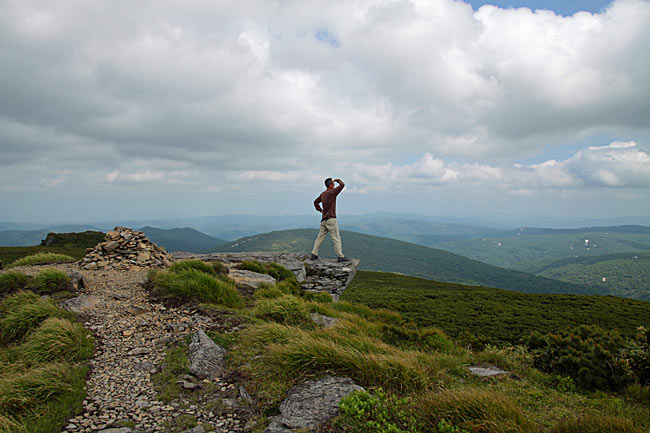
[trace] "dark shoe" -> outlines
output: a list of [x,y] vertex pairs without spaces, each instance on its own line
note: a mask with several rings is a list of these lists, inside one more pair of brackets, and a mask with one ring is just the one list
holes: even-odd
[[317,255],[313,254],[311,254],[311,258],[309,259],[313,260],[317,260],[320,258]]
[[345,257],[338,257],[337,262],[350,262],[351,260],[350,258],[343,256]]

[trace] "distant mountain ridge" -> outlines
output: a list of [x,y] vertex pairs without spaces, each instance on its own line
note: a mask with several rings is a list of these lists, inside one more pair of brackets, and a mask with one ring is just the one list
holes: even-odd
[[183,228],[165,229],[161,229],[153,227],[141,227],[140,231],[144,232],[147,238],[159,246],[163,246],[168,252],[182,251],[198,253],[203,253],[212,251],[218,246],[227,242],[226,240],[215,238],[188,227]]
[[[589,289],[582,286],[501,268],[473,260],[451,253],[402,241],[347,231],[342,232],[344,254],[361,259],[360,269],[399,273],[441,281],[500,288],[532,293],[568,293],[579,294],[596,293],[595,289]],[[220,246],[215,250],[220,252],[237,251],[245,252],[256,251],[279,251],[309,253],[317,233],[316,229],[297,229],[273,232],[247,237]],[[324,257],[333,257],[331,241],[327,238],[320,253]]]

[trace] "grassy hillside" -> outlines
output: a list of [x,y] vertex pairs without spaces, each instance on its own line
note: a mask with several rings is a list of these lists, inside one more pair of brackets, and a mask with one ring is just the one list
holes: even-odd
[[164,246],[169,251],[182,251],[200,253],[212,250],[218,245],[228,242],[224,240],[212,237],[191,228],[185,228],[163,229],[148,226],[140,229],[150,240],[160,246]]
[[531,273],[537,273],[550,264],[559,260],[578,257],[586,257],[633,252],[650,252],[650,228],[643,226],[621,226],[615,227],[558,230],[546,229],[524,229],[505,233],[500,236],[458,241],[439,244],[438,248],[491,264]]
[[38,245],[50,232],[57,233],[83,232],[90,230],[96,231],[99,230],[97,227],[85,225],[70,225],[66,226],[56,226],[33,230],[6,230],[0,231],[0,246],[29,246]]
[[640,325],[647,326],[650,322],[650,303],[641,301],[606,296],[530,294],[492,288],[458,285],[388,273],[360,271],[342,296],[342,300],[361,303],[373,308],[385,308],[394,310],[421,326],[436,326],[455,338],[468,333],[494,343],[517,343],[522,336],[528,335],[531,331],[554,332],[581,324],[595,324],[608,329],[618,329],[623,335],[633,336]]
[[[395,272],[443,281],[502,288],[533,293],[585,293],[589,290],[581,286],[496,267],[444,251],[396,240],[346,231],[342,231],[343,249],[346,255],[361,259],[361,269]],[[317,231],[313,229],[299,229],[273,232],[244,238],[219,247],[217,251],[280,251],[310,253]],[[321,256],[333,257],[333,249],[329,236],[321,249]]]
[[565,259],[554,262],[539,270],[539,274],[547,277],[575,283],[586,286],[597,288],[613,295],[645,300],[650,302],[650,253],[625,253],[619,254]]
[[30,247],[0,247],[0,260],[3,264],[5,266],[21,258],[39,253],[51,253],[68,255],[74,258],[79,259],[83,258],[86,249],[82,247],[58,247],[36,246],[32,246]]

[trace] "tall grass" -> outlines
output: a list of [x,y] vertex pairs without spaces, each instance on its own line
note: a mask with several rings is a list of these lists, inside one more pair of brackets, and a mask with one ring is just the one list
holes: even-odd
[[28,433],[24,424],[20,423],[12,418],[0,414],[0,433]]
[[60,263],[72,262],[76,260],[75,258],[68,255],[63,254],[49,253],[37,253],[19,259],[15,261],[7,266],[8,268],[13,267],[31,265],[47,264]]
[[24,372],[15,373],[9,372],[0,375],[0,409],[4,411],[18,411],[25,410],[63,393],[72,392],[72,370],[67,363],[47,363]]
[[193,300],[198,302],[215,303],[224,305],[230,307],[239,307],[243,306],[243,300],[233,283],[204,272],[195,268],[189,268],[176,271],[158,271],[150,272],[149,277],[150,282],[153,286],[153,292],[165,298],[183,301]]
[[607,415],[591,412],[563,419],[558,422],[554,427],[552,432],[563,433],[642,433],[648,431],[638,427],[630,420],[608,414]]
[[60,309],[49,299],[42,299],[28,292],[20,292],[5,299],[0,306],[0,337],[4,343],[19,341],[32,329],[49,317],[71,317],[72,315]]
[[33,363],[39,363],[56,360],[64,360],[70,362],[77,362],[81,360],[86,359],[92,355],[93,347],[93,337],[80,324],[71,322],[67,320],[54,317],[50,317],[43,322],[39,327],[29,334],[20,348],[23,358]]
[[169,271],[176,273],[192,269],[200,271],[212,275],[216,275],[215,268],[211,265],[201,260],[195,259],[191,259],[187,260],[184,260],[173,263],[169,268]]
[[0,274],[0,295],[4,293],[8,293],[24,289],[27,287],[30,281],[30,277],[20,272],[16,271],[9,271],[4,273]]
[[259,299],[256,305],[254,312],[255,316],[278,323],[312,329],[316,326],[310,317],[310,313],[305,302],[293,296],[289,296],[285,295],[278,298],[264,299]]
[[536,427],[529,422],[525,413],[517,403],[506,395],[490,389],[473,388],[469,389],[447,390],[427,393],[418,397],[415,404],[425,430],[434,431],[440,420],[444,420],[454,425],[459,425],[470,431],[478,433],[531,433],[537,431]]
[[55,269],[42,269],[34,278],[32,284],[35,291],[39,293],[47,294],[65,290],[71,288],[71,281],[69,276],[63,272]]

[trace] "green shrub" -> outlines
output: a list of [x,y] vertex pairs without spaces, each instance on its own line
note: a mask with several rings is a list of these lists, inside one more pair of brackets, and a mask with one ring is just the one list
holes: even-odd
[[42,322],[39,327],[29,334],[19,349],[22,352],[23,358],[30,362],[40,363],[58,360],[62,360],[70,362],[77,362],[88,358],[92,355],[93,347],[93,338],[85,328],[77,323],[73,323],[67,320],[59,318],[51,317]]
[[472,389],[446,390],[438,392],[432,392],[419,396],[416,401],[416,410],[421,418],[422,426],[425,431],[436,431],[441,420],[445,420],[449,424],[477,433],[524,433],[538,431],[528,420],[526,415],[518,404],[507,396],[494,390],[474,388]]
[[314,329],[314,324],[310,317],[308,308],[304,301],[293,296],[286,295],[278,298],[271,298],[261,299],[257,302],[256,307],[254,312],[255,316],[266,320],[287,325],[298,326],[309,329]]
[[642,385],[650,385],[650,328],[640,327],[638,331],[635,339],[630,340],[624,350],[624,354],[629,363],[629,365],[637,380]]
[[8,271],[0,274],[0,294],[13,292],[25,289],[30,282],[31,278],[24,274],[20,272],[14,271]]
[[262,274],[267,274],[267,267],[260,262],[251,260],[242,261],[237,267],[237,268],[241,270],[246,270]]
[[393,395],[388,395],[380,387],[372,394],[366,391],[357,391],[342,399],[339,404],[341,414],[335,422],[336,426],[344,432],[359,433],[419,433],[417,418],[409,406],[409,400],[405,398],[398,398]]
[[38,293],[45,294],[49,294],[60,291],[63,291],[71,288],[71,281],[69,276],[63,272],[55,269],[43,269],[33,278],[32,285],[33,289]]
[[572,329],[555,334],[551,333],[544,335],[534,331],[526,340],[526,344],[533,351],[535,366],[542,370],[572,377],[580,387],[595,389],[619,389],[631,381],[631,372],[621,353],[626,343],[617,331],[607,331],[595,325],[582,325]]
[[69,365],[62,363],[48,363],[23,372],[8,372],[0,375],[0,410],[9,411],[28,409],[63,393],[74,392],[71,384],[73,380],[73,372]]
[[590,412],[579,416],[569,417],[558,422],[551,431],[559,433],[641,433],[646,431],[634,425],[633,421],[609,414],[605,415]]
[[197,269],[186,269],[173,272],[167,271],[155,271],[149,273],[149,285],[153,287],[153,292],[167,299],[173,299],[183,301],[194,301],[221,304],[230,307],[240,307],[244,304],[241,296],[232,282],[227,282],[213,276]]
[[276,283],[275,286],[285,294],[298,295],[301,293],[300,287],[296,280],[283,280]]
[[274,285],[261,284],[259,288],[254,292],[254,296],[256,299],[267,298],[277,298],[282,297],[285,293],[278,288]]
[[5,300],[0,308],[2,315],[0,319],[0,336],[5,343],[20,341],[27,333],[49,317],[70,317],[72,313],[67,313],[56,306],[51,300],[47,300],[31,296],[26,292],[20,292],[11,296]]
[[75,258],[68,255],[52,253],[39,253],[31,255],[19,259],[8,265],[8,267],[13,267],[31,265],[48,264],[59,263],[72,262],[76,260]]
[[640,404],[646,407],[650,407],[650,386],[644,386],[637,384],[631,384],[623,390],[623,394],[627,400]]
[[215,269],[212,265],[205,262],[201,260],[195,259],[188,260],[184,260],[173,263],[169,268],[169,271],[177,273],[188,270],[193,269],[212,275],[216,275],[217,273]]

